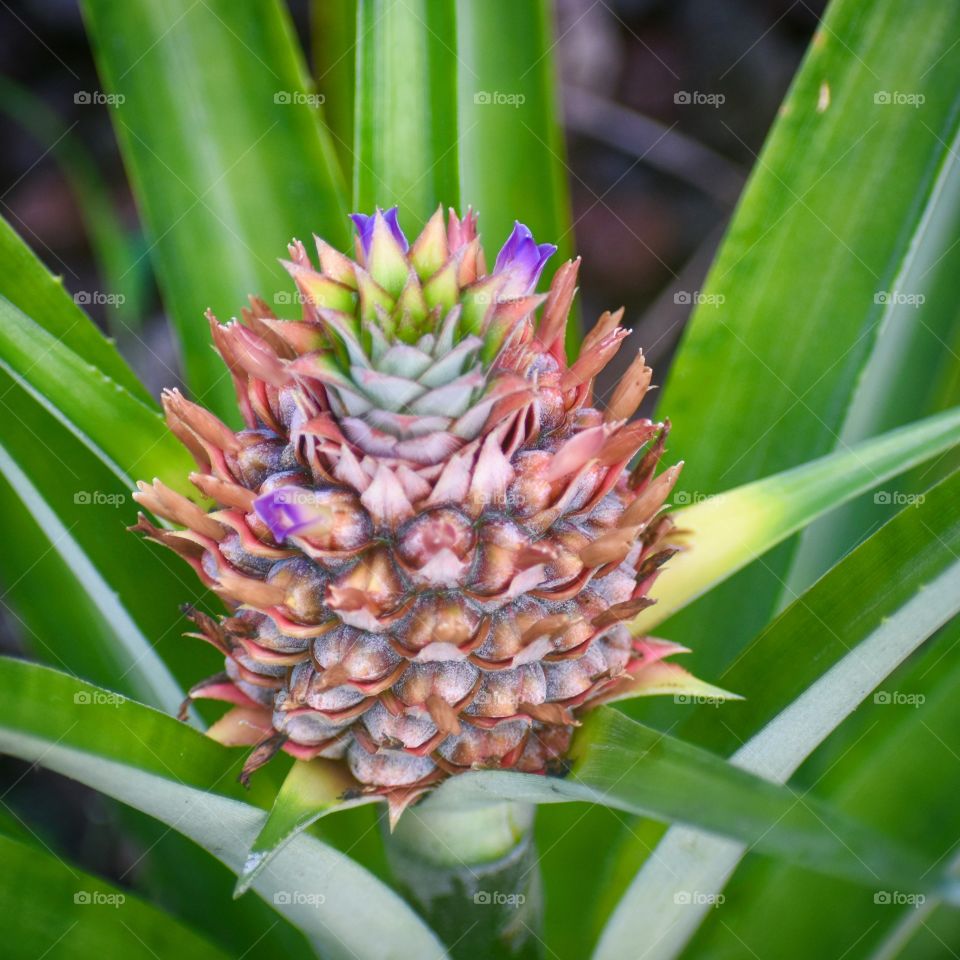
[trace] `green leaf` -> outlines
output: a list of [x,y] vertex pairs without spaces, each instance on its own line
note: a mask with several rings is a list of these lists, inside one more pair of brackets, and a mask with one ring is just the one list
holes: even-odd
[[[26,639],[39,655],[57,664],[113,684],[174,712],[184,695],[156,650],[154,645],[180,626],[175,606],[177,575],[171,576],[148,546],[123,533],[128,519],[122,508],[129,495],[128,488],[43,409],[28,398],[2,373],[0,407],[7,421],[0,443],[0,462],[7,543],[0,559],[7,600],[29,630]],[[115,538],[127,536],[128,551],[118,551]],[[196,585],[184,586],[184,598],[198,595]]]
[[439,204],[459,208],[457,92],[457,41],[454,0],[358,0],[356,72],[354,207],[369,214],[376,207],[400,206],[401,222],[410,230],[426,221]]
[[[36,657],[175,711],[185,688],[222,665],[213,651],[179,638],[185,624],[177,611],[177,600],[199,601],[204,593],[193,577],[149,545],[124,532],[130,519],[128,485],[1,370],[0,403],[6,426],[0,450],[0,510],[4,517],[5,546],[0,555],[4,607],[21,641]],[[219,863],[178,835],[156,836],[129,810],[123,820],[149,852],[139,871],[152,889],[160,889],[165,904],[220,943],[258,958],[303,948],[302,938],[286,923],[263,922],[270,912],[264,904],[234,904],[227,895],[233,880]],[[55,339],[144,398],[150,399],[120,357],[11,230],[0,221],[0,263],[10,272],[0,273],[0,290],[27,311],[41,318]],[[215,911],[201,909],[200,899],[218,894],[227,897]]]
[[[757,694],[755,700],[726,709],[723,723],[700,716],[702,734],[727,748],[742,743],[731,762],[775,782],[786,782],[809,755],[849,716],[874,689],[929,637],[960,611],[960,472],[930,491],[918,505],[904,510],[799,598],[751,644],[728,674]],[[674,957],[715,903],[708,898],[719,893],[745,851],[741,845],[677,827],[671,829],[634,879],[606,927],[596,955],[598,959],[616,957],[641,934],[652,937],[651,958]],[[697,891],[706,898],[699,904],[676,901],[676,892]]]
[[941,882],[939,878],[920,879],[924,869],[910,854],[854,822],[840,818],[828,807],[754,775],[692,745],[632,721],[612,708],[601,707],[587,716],[574,741],[572,756],[575,761],[570,775],[564,779],[498,771],[463,774],[449,780],[424,802],[425,809],[466,809],[498,798],[528,803],[592,802],[628,812],[697,826],[718,835],[746,842],[759,851],[864,883],[875,883],[878,877],[894,878],[907,890]]
[[70,349],[58,338],[33,321],[5,298],[0,297],[0,366],[114,471],[127,486],[132,487],[137,477],[162,479],[175,489],[196,496],[196,491],[189,482],[188,475],[194,466],[190,455],[170,431],[155,408],[132,394]]
[[[27,651],[54,666],[95,680],[173,712],[184,697],[184,690],[198,679],[222,669],[222,659],[204,645],[180,637],[187,625],[177,609],[178,598],[198,603],[204,592],[191,574],[165,558],[160,551],[123,530],[129,519],[121,505],[129,492],[69,434],[42,411],[35,411],[47,438],[70,464],[69,472],[43,468],[47,453],[28,430],[36,421],[25,406],[17,404],[18,418],[9,421],[0,451],[0,509],[4,517],[5,548],[0,554],[4,612]],[[297,946],[294,931],[285,924],[274,925],[264,904],[235,905],[228,896],[234,881],[222,866],[180,836],[159,836],[129,813],[121,820],[148,852],[137,871],[170,909],[220,943],[242,952],[255,943],[249,957],[268,957]],[[11,444],[16,444],[24,467],[36,470],[34,484],[6,454]],[[5,417],[19,388],[1,378]],[[74,489],[99,492],[104,501],[74,504]],[[216,911],[202,910],[200,897],[222,896]]]
[[105,0],[87,0],[82,4],[104,88],[124,99],[111,109],[117,137],[147,231],[161,289],[181,341],[188,383],[196,396],[223,416],[236,420],[236,405],[229,376],[211,347],[203,312],[208,307],[224,318],[238,313],[250,293],[275,303],[277,294],[292,289],[278,262],[292,236],[304,238],[316,231],[336,246],[348,243],[345,199],[333,152],[305,81],[304,67],[284,5],[272,0],[250,5],[222,0],[132,0],[120,4]]
[[0,907],[5,918],[5,956],[11,960],[35,960],[39,956],[107,957],[120,956],[150,960],[163,956],[175,956],[184,960],[224,960],[228,955],[170,916],[136,896],[75,868],[38,847],[0,835],[0,855],[9,881],[0,885]]
[[274,858],[300,833],[324,816],[364,803],[372,802],[378,798],[368,795],[346,800],[343,795],[357,785],[343,762],[318,759],[313,761],[294,763],[279,792],[263,828],[257,837],[243,865],[235,890],[235,896],[241,896]]
[[357,0],[340,0],[336,3],[330,3],[325,0],[313,0],[310,5],[311,27],[311,44],[315,82],[319,93],[324,97],[323,104],[327,126],[339,159],[344,182],[351,182],[354,162],[354,94],[356,67]]
[[[960,702],[956,695],[960,674],[960,618],[956,618],[883,685],[882,691],[865,702],[798,772],[805,785],[812,784],[836,806],[907,843],[934,868],[956,873],[957,861],[954,840],[960,830],[960,808],[955,801],[960,785]],[[764,864],[747,857],[728,884],[724,906],[703,925],[683,955],[694,960],[711,960],[737,953],[737,943],[747,942],[763,957],[771,950],[785,960],[844,955],[851,960],[890,960],[899,955],[895,942],[919,925],[932,933],[931,913],[957,916],[956,909],[936,909],[936,897],[910,898],[905,891],[878,884],[874,893],[779,864]],[[931,956],[944,957],[944,945],[957,943],[949,932]]]
[[[677,526],[688,533],[690,548],[674,558],[649,593],[658,602],[640,614],[631,624],[636,633],[646,632],[816,518],[849,499],[922,462],[932,459],[960,443],[960,408],[955,408],[863,442],[851,449],[829,455],[802,466],[705,499],[673,514]],[[740,609],[752,608],[752,604],[739,603]]]
[[[169,717],[45,667],[0,658],[0,750],[66,775],[160,820],[207,849],[237,873],[266,818],[262,810],[230,797],[238,791],[236,755]],[[347,857],[304,833],[296,837],[253,884],[258,893],[302,930],[331,958],[405,958],[411,956],[443,957],[446,951],[399,896]]]
[[[960,30],[960,8],[930,0],[913,3],[907,16],[900,0],[836,0],[828,9],[765,146],[703,291],[704,297],[685,335],[658,408],[673,421],[672,448],[689,463],[682,487],[691,494],[708,494],[789,468],[930,408],[930,379],[951,364],[958,322],[954,307],[960,287],[960,249],[956,249],[956,189],[944,190],[948,168],[954,165],[960,110],[960,63],[950,50]],[[711,624],[725,623],[723,635],[698,655],[698,672],[711,677],[767,622],[779,598],[792,551],[784,546],[671,624],[671,638],[691,645]],[[898,328],[914,343],[924,339],[935,364],[916,363],[913,349],[904,350]],[[921,311],[908,304],[894,317],[892,291],[904,296],[929,295]],[[947,229],[933,229],[943,203]],[[823,555],[797,583],[823,569]],[[888,419],[888,400],[896,406],[896,418]],[[937,338],[949,348],[935,354]]]
[[113,344],[105,338],[64,289],[62,279],[53,277],[7,222],[0,217],[0,294],[31,318],[65,347],[101,371],[139,400],[150,402],[149,394],[117,351]]
[[[716,724],[716,710],[699,706],[681,726],[683,736],[716,751],[731,752],[760,731],[850,652],[851,648],[919,598],[926,598],[929,586],[954,565],[960,550],[960,471],[918,496],[916,504],[905,508],[825,575],[757,636],[722,677],[724,683],[736,685],[750,691],[747,699],[724,709],[724,725]],[[927,608],[914,626],[918,632],[933,611]]]
[[[548,271],[570,256],[573,243],[565,149],[558,116],[552,11],[550,0],[528,0],[522,4],[505,0],[487,0],[483,3],[457,0],[457,13],[461,188],[462,202],[477,209],[489,252],[508,237],[515,219],[528,225],[539,242],[556,242],[560,248]],[[579,339],[579,330],[571,330],[572,343]]]
[[[0,409],[6,422],[0,445],[0,500],[4,508],[6,542],[0,560],[8,609],[13,607],[36,655],[174,711],[184,694],[155,648],[161,649],[189,687],[203,671],[212,672],[216,657],[171,638],[182,629],[176,600],[196,600],[204,593],[184,572],[123,531],[134,515],[125,511],[137,459],[143,456],[144,473],[158,472],[171,484],[182,485],[187,462],[168,434],[145,391],[120,356],[7,224],[0,220],[0,290],[3,321],[0,331]],[[128,547],[120,557],[115,536]],[[77,421],[59,410],[60,403]]]

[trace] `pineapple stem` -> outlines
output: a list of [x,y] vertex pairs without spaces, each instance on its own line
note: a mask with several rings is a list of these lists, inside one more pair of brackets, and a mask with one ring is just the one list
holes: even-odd
[[385,832],[388,861],[400,889],[449,947],[452,958],[488,957],[492,960],[533,960],[541,956],[542,897],[537,855],[532,833],[534,809],[531,805],[509,802],[496,802],[458,810],[413,807],[405,812],[393,833]]

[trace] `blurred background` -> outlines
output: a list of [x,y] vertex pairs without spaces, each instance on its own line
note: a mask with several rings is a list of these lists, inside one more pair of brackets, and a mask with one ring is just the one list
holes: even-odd
[[[691,309],[689,292],[698,290],[746,177],[825,6],[817,0],[558,0],[556,25],[576,248],[584,258],[580,298],[587,323],[605,308],[625,304],[627,321],[661,379]],[[147,248],[116,145],[108,106],[86,91],[101,90],[78,7],[74,0],[0,0],[0,211],[71,292],[84,291],[83,307],[110,333],[154,394],[178,381],[179,366],[152,272]],[[12,810],[32,810],[32,820],[47,823],[52,842],[91,870],[129,882],[140,854],[123,846],[123,831],[114,829],[115,807],[75,784],[0,758],[0,797]],[[17,623],[0,596],[0,650],[21,650]],[[309,5],[295,0],[289,3],[306,50],[310,48]]]

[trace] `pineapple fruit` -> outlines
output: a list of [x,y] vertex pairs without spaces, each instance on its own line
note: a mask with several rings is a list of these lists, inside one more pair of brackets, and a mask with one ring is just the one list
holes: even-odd
[[593,402],[593,382],[626,338],[621,311],[603,313],[571,365],[563,344],[580,261],[560,266],[546,295],[535,292],[542,269],[556,247],[538,244],[519,222],[488,270],[473,214],[435,213],[411,247],[393,210],[353,216],[357,229],[355,260],[317,239],[319,271],[300,242],[291,244],[288,270],[301,296],[302,319],[280,319],[256,297],[240,321],[222,325],[208,313],[213,340],[232,376],[246,427],[238,433],[173,389],[163,396],[169,426],[195,456],[199,505],[156,482],[139,485],[138,503],[173,526],[161,528],[142,515],[136,528],[182,555],[230,610],[220,621],[194,612],[200,635],[224,653],[226,671],[195,686],[189,696],[223,699],[234,707],[210,732],[224,743],[251,745],[245,777],[281,749],[300,759],[343,758],[363,790],[385,795],[396,811],[449,775],[480,767],[547,773],[561,765],[580,711],[627,693],[669,691],[685,673],[663,659],[682,648],[653,638],[631,636],[629,621],[649,603],[646,593],[670,553],[671,519],[662,509],[680,465],[656,474],[669,426],[633,417],[650,384],[651,371],[639,352],[602,409]]

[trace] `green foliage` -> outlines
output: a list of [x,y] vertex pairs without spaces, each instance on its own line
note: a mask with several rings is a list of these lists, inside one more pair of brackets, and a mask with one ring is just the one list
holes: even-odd
[[277,0],[248,4],[219,0],[197,4],[184,0],[133,0],[119,4],[106,0],[91,0],[82,4],[105,89],[124,100],[112,108],[115,130],[144,222],[161,289],[181,341],[187,381],[194,392],[224,417],[237,418],[232,386],[209,344],[209,332],[201,316],[208,307],[224,319],[238,313],[252,293],[277,306],[276,296],[290,287],[278,261],[293,236],[307,240],[313,231],[342,246],[347,242],[346,199],[329,138],[320,119],[286,11]]
[[[687,329],[658,407],[674,424],[672,452],[688,461],[681,487],[692,495],[707,495],[799,464],[956,401],[954,346],[957,336],[958,250],[954,243],[958,214],[956,138],[960,129],[960,61],[948,52],[960,30],[960,8],[933,0],[922,0],[906,9],[899,0],[837,0],[828,10],[765,145],[703,290],[704,299]],[[696,647],[696,671],[709,676],[733,660],[748,639],[764,626],[785,593],[784,580],[795,593],[861,537],[886,510],[847,515],[842,527],[833,517],[818,529],[819,546],[805,549],[791,578],[793,543],[764,558],[670,625],[670,636]],[[705,623],[726,623],[724,634],[709,645],[694,643]],[[922,109],[888,102],[898,91],[922,99]]]
[[[782,783],[905,659],[960,612],[960,473],[927,493],[921,504],[901,513],[831,570],[757,637],[731,672],[735,681],[761,676],[767,680],[752,699],[730,707],[728,720],[720,726],[702,710],[687,721],[685,732],[727,752],[735,749],[733,763]],[[669,900],[668,889],[696,890],[703,896],[717,897],[745,849],[689,830],[670,830],[634,880],[605,931],[598,957],[613,958],[642,931],[656,930],[654,956],[672,957],[717,901],[704,899],[699,906]],[[878,871],[873,872],[874,886],[884,885]]]
[[[224,960],[228,955],[168,915],[136,897],[83,872],[32,844],[0,835],[0,854],[7,870],[16,875],[17,882],[0,885],[0,901],[8,924],[5,954],[11,960],[31,960],[58,947],[64,939],[72,956],[123,956],[141,960],[174,955],[185,960]],[[123,923],[117,922],[117,912],[122,910]]]
[[438,206],[460,208],[458,159],[457,50],[454,0],[359,0],[355,122],[354,209],[363,211],[399,205],[402,221],[411,224],[424,223]]
[[[235,872],[239,870],[266,817],[262,809],[237,799],[238,756],[170,717],[105,690],[44,667],[0,658],[0,677],[5,693],[0,710],[0,750],[73,778],[154,817],[210,851]],[[443,952],[433,935],[394,892],[341,853],[301,833],[255,882],[255,889],[301,929],[330,957],[381,956],[398,960],[411,955],[436,956]],[[249,799],[263,804],[269,785],[256,784]]]

